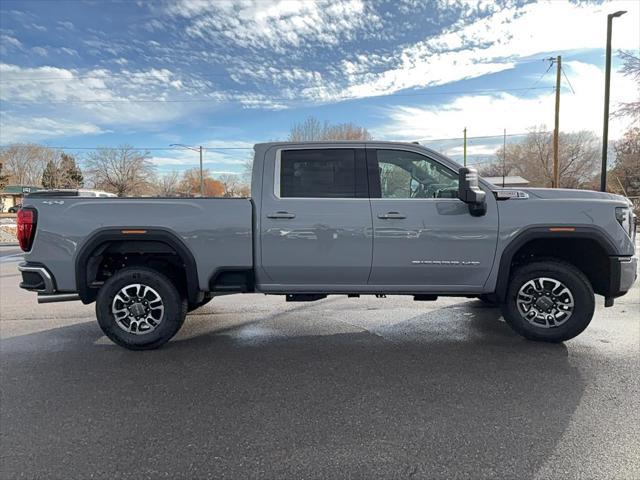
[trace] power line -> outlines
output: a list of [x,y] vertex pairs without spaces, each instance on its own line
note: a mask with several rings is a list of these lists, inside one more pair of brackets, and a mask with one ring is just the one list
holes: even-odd
[[[65,146],[55,146],[41,145],[44,147],[56,150],[108,150],[119,147],[107,147],[103,146],[99,147],[87,147]],[[182,148],[164,147],[127,147],[133,150],[162,151],[182,151]],[[203,147],[203,150],[215,151],[224,150],[222,151],[235,150],[253,150],[253,147]],[[0,145],[0,148],[9,148],[18,144],[9,144],[7,145]]]
[[[129,80],[134,79],[140,79],[144,76],[150,76],[150,78],[160,80],[157,76],[150,75],[149,72],[130,72],[128,73],[112,73],[104,75],[99,75],[95,74],[91,75],[77,75],[70,77],[57,76],[45,77],[20,77],[0,78],[0,83],[6,83],[16,81],[72,81],[82,79],[111,79],[124,78]],[[181,73],[171,72],[170,75],[174,77],[206,78],[215,77],[223,77],[233,75],[229,72],[221,73],[197,74],[197,76]],[[7,71],[1,72],[7,75]]]
[[561,71],[569,86],[573,94],[575,95],[575,91],[566,73],[565,72],[564,67],[561,67]]
[[388,97],[413,97],[447,95],[455,95],[479,93],[501,93],[517,91],[540,90],[551,90],[553,87],[522,87],[518,88],[498,89],[469,90],[434,92],[380,94],[371,95],[367,97],[360,97],[346,96],[323,99],[315,97],[302,97],[298,98],[292,97],[240,98],[235,98],[224,99],[207,97],[203,98],[175,99],[111,99],[107,100],[93,99],[84,99],[60,101],[36,101],[30,100],[4,101],[17,105],[33,105],[44,104],[48,105],[81,104],[99,104],[122,103],[201,103],[229,101],[238,101],[248,103],[254,102],[256,104],[268,102],[305,101],[331,101],[360,100],[365,98]]
[[553,63],[550,63],[546,71],[542,74],[540,76],[534,83],[531,87],[532,88],[536,87],[539,82],[543,79],[553,66]]
[[[98,146],[94,147],[78,146],[54,146],[42,145],[47,148],[61,150],[100,150],[116,148],[118,147],[112,147]],[[169,147],[141,147],[131,146],[130,149],[135,150],[162,151],[183,151],[183,148]],[[226,151],[243,150],[253,150],[253,147],[233,147],[203,146],[203,150],[217,151],[218,150]],[[419,140],[425,142],[433,142],[459,140],[463,137],[450,137],[448,138],[424,138]],[[498,135],[474,136],[468,136],[467,140],[497,138],[502,138],[504,134],[496,134]],[[506,135],[507,137],[524,136],[529,134],[529,132],[523,133],[515,133]],[[0,148],[8,148],[18,144],[9,144],[7,145],[0,145]],[[542,133],[551,133],[549,132],[539,132]],[[376,140],[371,141],[375,144]]]
[[[63,76],[12,76],[10,71],[0,71],[0,74],[4,74],[6,78],[0,78],[0,83],[6,83],[16,81],[72,81],[80,79],[110,79],[123,78],[127,79],[138,78],[143,75],[148,75],[150,72],[111,72],[108,74],[81,74],[75,75],[72,73],[73,77]],[[244,73],[231,71],[207,73],[197,73],[177,72],[171,71],[170,74],[175,77],[198,79],[203,78],[229,77],[233,75],[239,75]],[[360,75],[377,74],[397,71],[402,65],[392,66],[369,69],[364,71],[355,72],[355,75]],[[326,73],[334,73],[330,70],[333,68],[335,73],[339,69],[333,66],[325,69]],[[531,63],[531,61],[515,62],[517,65]],[[309,71],[313,73],[322,73],[319,69]],[[187,49],[182,50],[193,54],[193,50]],[[176,50],[176,47],[171,47],[172,52]],[[162,70],[162,68],[158,68],[155,70]],[[205,52],[196,52],[199,53],[207,53]]]

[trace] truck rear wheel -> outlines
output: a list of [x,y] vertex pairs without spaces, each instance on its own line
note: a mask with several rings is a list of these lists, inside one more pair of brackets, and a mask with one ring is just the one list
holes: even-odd
[[96,315],[100,326],[106,336],[119,345],[132,350],[144,350],[157,348],[168,342],[179,330],[184,322],[188,302],[180,294],[178,290],[165,275],[152,269],[141,267],[131,267],[119,271],[106,281],[99,291],[96,302]]
[[511,279],[507,292],[506,300],[502,307],[502,312],[506,322],[518,333],[530,340],[553,342],[561,342],[573,338],[582,332],[589,324],[594,314],[595,304],[594,294],[591,284],[584,274],[570,263],[554,260],[549,260],[530,263],[518,268]]

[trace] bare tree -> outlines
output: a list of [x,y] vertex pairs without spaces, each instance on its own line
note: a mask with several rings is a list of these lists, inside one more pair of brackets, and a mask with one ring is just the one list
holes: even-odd
[[7,184],[8,184],[9,180],[9,176],[3,173],[3,167],[4,163],[0,162],[0,189],[4,189]]
[[636,101],[620,104],[620,108],[615,113],[616,116],[627,116],[637,120],[640,119],[640,57],[635,56],[628,52],[623,51],[619,51],[619,54],[622,58],[624,63],[621,70],[622,74],[630,78],[635,81],[638,91],[638,96]]
[[[626,132],[622,138],[615,143],[616,160],[613,168],[610,172],[608,177],[611,190],[625,195],[631,197],[640,197],[640,128],[631,128]],[[636,213],[640,215],[640,206],[636,205]]]
[[28,185],[37,186],[41,185],[42,175],[46,166],[49,161],[57,161],[60,153],[52,149],[34,144],[16,144],[5,148],[0,151],[0,161],[4,166],[10,182],[20,185]]
[[242,184],[240,180],[239,175],[235,174],[222,174],[217,177],[217,180],[222,184],[224,197],[235,197],[239,196],[240,188]]
[[101,189],[115,193],[120,197],[147,194],[151,191],[155,169],[150,160],[150,152],[141,152],[128,145],[124,145],[116,148],[101,148],[90,154],[86,160],[87,171],[95,188]]
[[[180,182],[180,190],[183,195],[191,197],[200,196],[200,170],[197,168],[193,168],[185,171]],[[212,177],[209,170],[205,169],[203,173],[204,195],[208,197],[218,197],[223,195],[224,191],[222,184],[217,180]]]
[[[550,186],[553,178],[553,141],[552,134],[544,126],[532,129],[522,141],[507,145],[506,150],[505,174],[519,175],[530,181],[532,186]],[[559,159],[560,186],[567,188],[582,188],[590,186],[594,175],[597,171],[599,156],[599,140],[594,133],[586,131],[571,133],[560,133],[559,144],[560,144]],[[499,158],[497,162],[482,169],[482,174],[489,176],[493,175],[501,176],[503,171],[502,160],[504,153],[502,146],[495,154]]]
[[324,124],[314,117],[311,116],[302,122],[296,124],[292,127],[288,137],[288,141],[319,141],[342,140],[370,140],[373,138],[366,128],[350,123],[332,124],[325,121]]
[[177,171],[173,171],[159,177],[155,183],[155,195],[162,197],[173,197],[181,195],[181,180],[180,175]]

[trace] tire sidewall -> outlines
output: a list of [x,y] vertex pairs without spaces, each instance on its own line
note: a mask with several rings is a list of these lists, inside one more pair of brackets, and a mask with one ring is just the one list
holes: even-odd
[[[507,292],[506,301],[503,307],[505,321],[517,332],[529,339],[553,342],[560,342],[573,338],[583,331],[589,324],[593,316],[595,305],[594,293],[589,282],[581,272],[571,265],[553,262],[538,262],[520,268],[514,275],[510,282]],[[571,291],[574,301],[574,309],[570,318],[563,324],[557,327],[547,328],[537,327],[533,325],[521,315],[517,307],[516,298],[521,287],[528,281],[540,277],[547,277],[560,281]]]
[[[117,344],[129,349],[149,349],[156,348],[167,342],[175,335],[182,325],[186,311],[186,300],[182,299],[176,288],[168,278],[162,274],[151,269],[139,268],[126,268],[108,279],[99,291],[96,301],[96,315],[100,326],[107,337]],[[119,327],[111,310],[113,301],[118,292],[124,287],[133,283],[138,283],[149,286],[158,292],[163,302],[164,308],[164,315],[159,325],[150,333],[139,335],[129,333]]]

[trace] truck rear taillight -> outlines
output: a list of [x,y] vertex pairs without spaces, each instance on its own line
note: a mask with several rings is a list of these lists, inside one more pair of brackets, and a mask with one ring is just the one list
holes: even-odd
[[30,250],[35,236],[37,220],[36,211],[28,208],[20,208],[17,213],[17,238],[21,249],[26,252]]

